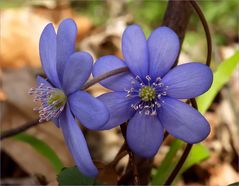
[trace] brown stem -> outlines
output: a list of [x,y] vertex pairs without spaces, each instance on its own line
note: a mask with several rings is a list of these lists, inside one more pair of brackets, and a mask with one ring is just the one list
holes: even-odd
[[179,38],[180,42],[181,46],[183,42],[183,41],[186,31],[188,23],[192,13],[192,9],[189,2],[185,1],[177,1],[170,0],[168,3],[168,5],[164,16],[162,25],[168,26],[176,32]]
[[128,154],[127,152],[127,148],[128,148],[126,143],[124,141],[124,143],[121,147],[119,151],[112,162],[111,161],[108,165],[112,167],[115,167],[122,158]]
[[164,184],[165,185],[171,185],[174,179],[177,175],[184,163],[192,147],[192,144],[187,144],[185,149],[179,161],[173,171],[168,178]]
[[83,90],[87,89],[97,83],[107,78],[121,73],[126,72],[128,71],[128,67],[121,67],[123,68],[119,68],[105,73],[87,82],[81,89]]
[[[176,1],[170,0],[167,7],[166,12],[164,16],[162,25],[168,26],[176,32],[178,36],[180,41],[180,45],[182,46],[183,40],[184,39],[187,27],[188,24],[192,13],[192,9],[189,2],[185,1]],[[178,63],[178,57],[177,59],[172,68],[174,68]]]
[[[121,131],[123,136],[125,140],[125,144],[127,148],[126,148],[129,155],[129,162],[128,167],[129,167],[128,171],[131,170],[133,170],[130,172],[131,176],[131,180],[133,177],[133,182],[129,184],[134,185],[139,185],[139,184],[138,167],[136,163],[135,157],[136,158],[135,154],[129,149],[127,144],[126,137],[127,123],[123,123],[125,124],[120,125]],[[122,176],[118,183],[119,185],[124,184],[125,178],[129,179],[128,178],[128,174],[124,174],[126,175]]]
[[17,128],[5,131],[0,134],[0,140],[2,140],[9,137],[13,136],[27,130],[40,124],[39,119],[38,119],[28,122]]
[[164,142],[166,138],[167,138],[169,134],[166,130],[164,133],[164,137],[163,140]]

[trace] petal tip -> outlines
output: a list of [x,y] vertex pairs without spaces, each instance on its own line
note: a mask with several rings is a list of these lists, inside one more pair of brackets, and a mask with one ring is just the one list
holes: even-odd
[[76,26],[76,25],[75,21],[71,18],[67,18],[63,19],[60,23],[60,25],[70,24]]

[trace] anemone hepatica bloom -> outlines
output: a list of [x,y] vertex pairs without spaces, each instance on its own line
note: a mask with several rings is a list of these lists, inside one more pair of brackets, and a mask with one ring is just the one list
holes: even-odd
[[206,65],[194,62],[181,65],[171,69],[178,55],[180,45],[178,37],[174,31],[167,27],[160,27],[153,31],[147,41],[143,32],[139,26],[135,25],[130,25],[124,32],[122,38],[122,49],[124,61],[114,56],[106,56],[102,57],[97,60],[93,70],[93,75],[96,77],[108,71],[123,67],[128,67],[129,71],[112,77],[102,81],[102,85],[113,91],[100,96],[99,99],[105,103],[110,113],[110,118],[106,124],[100,129],[109,129],[117,126],[129,120],[126,134],[127,142],[130,148],[137,154],[144,157],[150,157],[156,154],[163,139],[164,129],[177,138],[189,143],[196,143],[206,138],[210,131],[210,127],[206,119],[200,113],[190,106],[177,99],[186,99],[195,97],[202,94],[210,88],[212,81],[212,72]]
[[74,48],[77,31],[77,27],[73,20],[69,19],[66,19],[60,24],[56,35],[53,24],[48,24],[43,31],[40,40],[40,55],[43,68],[48,80],[46,80],[39,76],[37,79],[38,87],[30,90],[30,93],[36,95],[35,100],[41,102],[41,107],[34,109],[40,113],[40,121],[44,121],[53,120],[57,126],[61,128],[67,145],[77,165],[81,172],[88,176],[95,176],[99,172],[93,163],[84,137],[79,127],[74,118],[74,116],[86,127],[90,129],[95,129],[99,128],[108,120],[109,116],[107,109],[103,103],[80,89],[89,77],[91,73],[93,65],[93,59],[87,52],[74,52]]

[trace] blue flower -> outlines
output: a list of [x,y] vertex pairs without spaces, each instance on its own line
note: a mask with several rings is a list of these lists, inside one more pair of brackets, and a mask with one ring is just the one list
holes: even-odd
[[106,56],[102,57],[97,60],[93,70],[93,75],[96,77],[108,71],[123,67],[128,67],[129,71],[101,81],[102,85],[113,91],[100,96],[99,99],[105,103],[110,113],[110,118],[106,124],[100,129],[110,129],[119,125],[129,120],[126,134],[127,142],[132,151],[141,156],[146,157],[151,157],[156,154],[162,142],[165,129],[172,135],[186,142],[193,144],[201,141],[207,137],[210,131],[210,127],[206,119],[200,113],[190,106],[177,99],[184,99],[193,98],[200,95],[209,89],[212,83],[213,78],[211,70],[206,65],[195,62],[181,65],[171,69],[178,55],[180,47],[180,43],[178,37],[174,31],[167,27],[160,27],[153,31],[147,41],[141,28],[136,25],[130,25],[124,32],[122,38],[122,49],[124,61],[114,56]]
[[98,170],[93,163],[84,137],[82,132],[75,120],[74,116],[86,127],[90,129],[99,129],[108,120],[109,116],[107,109],[103,103],[80,89],[90,76],[93,66],[93,59],[87,52],[75,52],[74,48],[77,32],[77,28],[75,22],[70,19],[66,19],[60,24],[56,35],[53,24],[48,24],[44,29],[41,35],[40,42],[40,51],[41,63],[48,80],[46,80],[39,76],[37,79],[38,87],[30,90],[30,93],[36,95],[35,100],[41,103],[40,107],[34,109],[40,113],[40,121],[46,121],[53,120],[57,126],[61,128],[67,145],[77,165],[81,172],[88,176],[95,176],[98,174]]

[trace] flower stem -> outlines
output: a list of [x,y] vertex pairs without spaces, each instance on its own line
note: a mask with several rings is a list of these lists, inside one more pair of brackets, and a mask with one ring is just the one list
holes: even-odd
[[170,175],[164,184],[165,185],[171,185],[173,181],[177,175],[184,163],[192,147],[192,144],[187,144],[185,149],[178,163],[171,174]]
[[87,89],[97,83],[107,78],[121,73],[126,72],[129,70],[128,67],[121,67],[123,68],[119,68],[105,73],[87,82],[81,89],[83,90]]
[[204,15],[198,4],[195,0],[191,0],[190,2],[194,9],[198,15],[202,24],[206,35],[207,43],[207,56],[206,63],[209,67],[211,63],[212,48],[211,33],[210,35],[209,27],[206,20]]
[[0,140],[2,140],[6,138],[10,137],[22,132],[27,130],[28,129],[38,125],[39,123],[40,125],[39,119],[38,119],[28,122],[17,128],[5,131],[0,134]]
[[[129,164],[131,167],[133,171],[133,185],[139,185],[138,169],[138,168],[135,161],[135,155],[128,147],[126,137],[127,123],[123,123],[125,124],[120,125],[121,131],[123,136],[125,140],[125,144],[127,149],[127,151],[129,155]],[[122,182],[122,180],[123,176],[120,181],[118,182]]]

